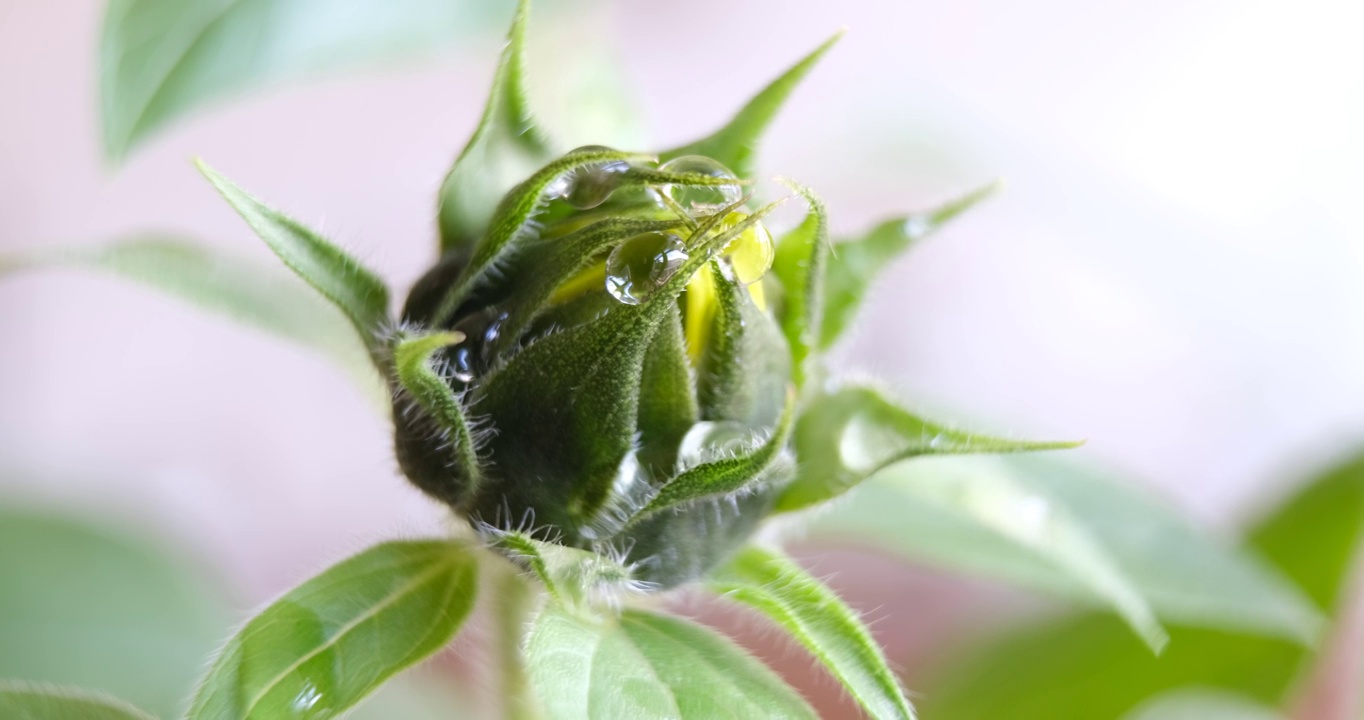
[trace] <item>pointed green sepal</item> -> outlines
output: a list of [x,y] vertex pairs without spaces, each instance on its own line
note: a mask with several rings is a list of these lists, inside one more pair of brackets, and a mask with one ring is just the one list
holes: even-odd
[[386,286],[378,276],[343,251],[300,223],[263,204],[201,161],[196,161],[199,169],[256,233],[286,265],[342,310],[357,330],[373,356],[383,346],[380,337],[389,324],[388,311],[389,294]]
[[878,225],[860,238],[838,242],[833,245],[825,280],[825,299],[819,333],[819,349],[824,350],[832,346],[846,330],[875,277],[892,261],[919,241],[998,191],[1002,183],[995,181],[931,209],[888,220]]
[[688,359],[679,310],[674,303],[660,324],[644,363],[641,385],[649,391],[642,394],[638,413],[639,461],[650,477],[667,477],[673,472],[677,459],[678,449],[687,432],[699,419],[699,409],[696,398],[696,379]]
[[771,317],[756,305],[748,288],[735,280],[716,262],[707,269],[715,286],[716,306],[698,366],[698,393],[702,419],[713,421],[733,421],[755,426],[771,426],[781,414],[791,375],[791,357],[780,329]]
[[778,500],[778,511],[791,511],[821,502],[841,494],[887,466],[913,457],[952,454],[994,454],[1053,450],[1077,447],[1081,442],[1033,442],[978,435],[950,429],[923,419],[889,401],[873,388],[852,386],[816,398],[804,411],[796,425],[794,440],[798,461],[798,476]]
[[786,407],[776,428],[768,438],[745,449],[727,452],[724,456],[689,467],[667,482],[635,517],[643,518],[658,512],[704,500],[748,492],[764,484],[772,467],[782,461],[782,454],[790,433],[794,411],[794,399],[788,395]]
[[784,629],[824,665],[871,717],[880,720],[912,720],[915,716],[912,706],[872,635],[857,615],[831,590],[792,561],[777,552],[750,546],[742,551],[708,578],[708,585],[723,597],[754,608]]
[[807,215],[800,225],[782,237],[777,247],[772,270],[784,293],[780,317],[781,326],[791,353],[793,379],[799,391],[812,371],[810,365],[817,351],[824,306],[824,288],[829,245],[827,216],[824,203],[809,188],[787,181],[787,185],[800,194],[808,204]]
[[684,155],[702,155],[718,160],[741,177],[750,177],[754,172],[754,156],[759,140],[791,93],[822,57],[843,35],[845,31],[840,30],[813,51],[790,68],[756,95],[723,127],[710,136],[681,147],[662,153],[661,158],[665,160]]
[[482,476],[473,426],[462,402],[433,364],[432,357],[438,350],[462,342],[465,336],[457,332],[439,332],[402,338],[393,347],[394,380],[397,384],[394,395],[394,418],[399,427],[397,449],[400,464],[406,473],[422,490],[453,507],[462,507],[477,492]]
[[499,200],[508,189],[553,157],[551,143],[537,127],[529,107],[525,85],[523,61],[529,1],[521,0],[518,4],[501,58],[494,76],[487,103],[474,133],[443,182],[440,190],[438,215],[442,254],[463,246],[471,246],[483,236]]

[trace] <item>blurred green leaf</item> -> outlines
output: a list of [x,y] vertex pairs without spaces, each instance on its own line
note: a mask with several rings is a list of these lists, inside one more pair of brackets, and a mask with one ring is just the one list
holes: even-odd
[[778,511],[789,511],[801,509],[842,494],[885,468],[908,459],[934,455],[999,454],[1073,448],[1080,444],[1072,442],[1033,442],[978,435],[950,429],[923,419],[894,404],[872,387],[850,386],[816,397],[804,410],[795,429],[795,446],[799,462],[797,478],[778,500]]
[[1288,716],[1236,693],[1206,689],[1181,689],[1160,694],[1124,716],[1122,720],[1287,720]]
[[373,353],[380,343],[379,337],[388,325],[388,290],[383,281],[353,258],[298,222],[268,207],[200,161],[198,165],[203,174],[286,265],[343,311],[354,325],[366,346]]
[[[1158,694],[1181,688],[1209,688],[1244,694],[1250,700],[1276,707],[1285,703],[1312,654],[1299,642],[1175,625],[1168,651],[1159,659],[1135,651],[1110,618],[1088,614],[1031,625],[965,655],[959,662],[942,666],[937,684],[930,683],[925,711],[945,720],[1008,717],[1020,720],[1119,717]],[[1338,607],[1364,524],[1364,457],[1354,457],[1318,477],[1248,532],[1250,544],[1327,610]],[[1236,582],[1230,594],[1251,606],[1259,600],[1254,590]],[[1174,563],[1197,551],[1198,546],[1175,543],[1166,561]],[[1211,575],[1218,569],[1206,561],[1191,563],[1186,573],[1201,567]],[[1144,531],[1153,536],[1168,532],[1159,526]],[[1110,504],[1121,507],[1121,497]]]
[[360,68],[423,55],[455,43],[506,17],[497,4],[464,0],[351,0],[340,6],[324,0],[111,0],[104,18],[100,52],[100,86],[105,152],[116,161],[155,132],[183,115],[225,97],[295,79]]
[[711,135],[681,147],[661,153],[660,159],[665,161],[683,155],[703,155],[717,160],[741,177],[751,177],[755,171],[754,155],[761,137],[789,96],[828,50],[841,38],[844,32],[840,30],[758,93],[723,127]]
[[366,387],[379,383],[373,368],[344,316],[295,278],[284,273],[199,244],[168,237],[140,237],[97,246],[35,249],[26,253],[0,258],[0,278],[10,272],[53,267],[83,268],[110,273],[178,297],[190,303],[319,351],[365,381]]
[[631,569],[609,557],[600,553],[537,540],[522,532],[487,528],[482,533],[489,546],[506,556],[519,566],[535,575],[556,600],[566,605],[581,608],[593,599],[618,600],[620,593],[628,587],[631,580]]
[[833,592],[790,560],[772,551],[754,547],[743,550],[708,581],[712,589],[729,599],[751,606],[781,626],[810,651],[830,671],[873,718],[913,719],[914,712],[876,642],[856,614]]
[[9,720],[152,720],[152,716],[124,702],[79,689],[40,685],[10,681],[0,681],[0,717]]
[[473,135],[447,175],[440,190],[438,214],[442,253],[464,246],[471,246],[483,236],[503,195],[522,179],[550,160],[555,154],[550,142],[535,125],[526,94],[523,65],[525,34],[529,8],[529,0],[520,0],[497,68],[484,112]]
[[161,547],[112,529],[45,512],[25,512],[13,507],[0,510],[0,675],[45,683],[69,684],[114,694],[162,715],[177,714],[204,658],[217,646],[229,623],[228,613],[218,596],[222,593],[197,573],[194,565]]
[[703,627],[678,618],[628,609],[619,620],[597,621],[579,617],[551,605],[536,618],[526,649],[531,682],[550,720],[634,720],[638,718],[675,718],[681,720],[711,720],[715,718],[816,718],[803,699],[768,669],[729,640]]
[[438,651],[455,634],[472,608],[476,593],[477,572],[475,557],[466,547],[452,541],[385,542],[339,563],[286,594],[248,622],[222,651],[197,691],[188,718],[196,719],[293,717],[302,714],[319,717],[340,713],[352,706],[394,674]]
[[931,209],[884,221],[862,236],[837,242],[833,245],[825,279],[825,299],[818,347],[822,350],[830,348],[850,326],[854,315],[875,278],[886,266],[920,240],[926,238],[945,224],[995,193],[1002,185],[995,181]]
[[1055,459],[1027,456],[1004,458],[938,458],[915,461],[872,479],[850,496],[848,503],[815,525],[815,534],[878,547],[916,560],[993,577],[1096,604],[1108,604],[1095,587],[1000,527],[982,521],[953,498],[1003,489],[1002,497],[1014,500],[1012,522],[1041,522],[1057,511],[1085,535],[1165,621],[1282,637],[1301,643],[1310,642],[1319,630],[1320,618],[1312,604],[1290,581],[1251,552],[1243,552],[1199,529],[1141,493]]

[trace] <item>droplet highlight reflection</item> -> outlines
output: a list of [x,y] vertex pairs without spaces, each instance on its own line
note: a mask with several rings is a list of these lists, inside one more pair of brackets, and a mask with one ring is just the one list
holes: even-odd
[[608,257],[606,263],[606,289],[615,298],[624,304],[637,305],[646,300],[671,279],[688,259],[688,254],[682,239],[673,234],[661,232],[650,232],[630,238],[615,248]]

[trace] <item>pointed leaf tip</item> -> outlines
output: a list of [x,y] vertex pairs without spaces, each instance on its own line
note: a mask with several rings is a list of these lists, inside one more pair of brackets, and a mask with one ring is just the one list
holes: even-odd
[[757,145],[761,137],[789,96],[829,49],[846,33],[844,28],[839,30],[750,99],[727,124],[711,135],[687,145],[659,154],[665,160],[684,155],[703,155],[720,161],[741,177],[751,176],[754,170],[753,160]]
[[348,254],[299,222],[268,206],[227,179],[197,157],[194,162],[200,171],[255,232],[288,267],[346,314],[373,355],[380,346],[379,334],[388,323],[388,288],[378,276]]

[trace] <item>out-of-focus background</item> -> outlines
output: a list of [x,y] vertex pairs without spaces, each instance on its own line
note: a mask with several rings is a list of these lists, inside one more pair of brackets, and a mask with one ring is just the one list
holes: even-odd
[[[876,287],[856,336],[839,351],[844,367],[886,376],[910,403],[950,419],[1033,437],[1089,439],[1079,456],[1149,488],[1220,533],[1279,495],[1296,473],[1364,439],[1364,87],[1363,6],[1356,2],[1183,0],[1136,3],[804,1],[642,3],[559,0],[536,8],[529,47],[532,90],[545,116],[610,112],[611,101],[593,87],[613,74],[644,111],[642,128],[620,127],[617,139],[662,148],[711,130],[769,78],[842,25],[851,32],[799,89],[761,148],[762,167],[816,187],[828,202],[835,231],[848,233],[1002,176],[1008,190],[899,261]],[[341,372],[312,354],[114,279],[72,272],[40,272],[0,284],[0,503],[69,508],[167,538],[221,579],[232,608],[256,606],[331,561],[380,538],[439,530],[444,515],[398,477],[384,420]],[[433,258],[435,188],[479,116],[510,6],[470,32],[467,41],[425,62],[288,84],[198,113],[134,151],[120,167],[106,163],[99,140],[96,54],[102,3],[0,1],[0,252],[57,244],[92,244],[149,230],[179,233],[270,261],[266,250],[190,166],[196,155],[347,247],[402,288]],[[852,554],[809,550],[815,564],[876,618],[896,660],[907,664],[999,610],[993,586]]]

